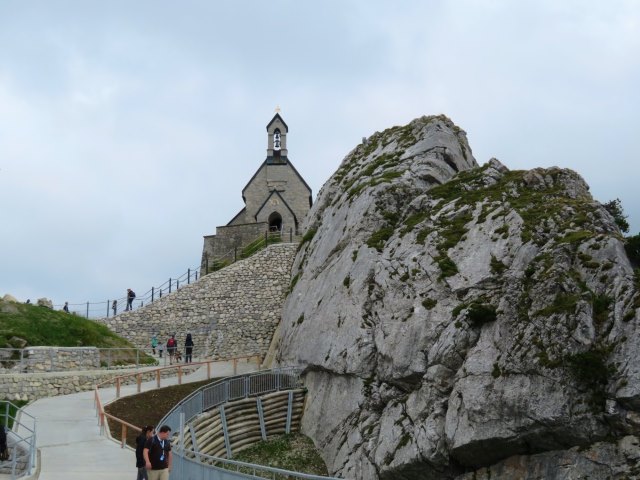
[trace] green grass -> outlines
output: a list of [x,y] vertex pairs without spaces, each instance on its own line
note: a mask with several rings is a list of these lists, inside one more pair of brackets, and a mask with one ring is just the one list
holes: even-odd
[[387,226],[373,233],[367,241],[367,245],[372,248],[374,248],[378,251],[381,252],[387,240],[392,236],[394,232],[394,228],[391,226]]
[[15,400],[10,403],[6,401],[0,401],[0,426],[5,425],[7,429],[11,429],[13,425],[13,419],[16,415],[17,409],[27,405],[28,401]]
[[10,340],[13,336],[26,340],[29,346],[57,346],[66,347],[93,346],[101,348],[134,348],[132,344],[115,334],[105,326],[79,316],[30,304],[12,303],[0,301],[0,346],[6,346],[17,347]]
[[265,241],[265,237],[258,238],[243,248],[240,253],[239,257],[243,259],[247,258],[251,256],[260,250],[264,249],[267,246],[273,244],[282,242],[280,235],[268,235]]
[[307,437],[298,433],[272,437],[234,455],[234,460],[316,475],[328,475],[327,469],[311,440]]

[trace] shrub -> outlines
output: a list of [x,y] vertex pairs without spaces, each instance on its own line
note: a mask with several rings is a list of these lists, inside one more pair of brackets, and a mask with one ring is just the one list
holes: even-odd
[[426,298],[422,303],[423,307],[428,310],[430,310],[436,306],[437,302],[436,300],[430,298]]
[[474,303],[469,306],[468,313],[468,318],[471,323],[476,325],[480,325],[491,322],[496,320],[497,316],[496,309],[493,305],[487,304],[482,304]]

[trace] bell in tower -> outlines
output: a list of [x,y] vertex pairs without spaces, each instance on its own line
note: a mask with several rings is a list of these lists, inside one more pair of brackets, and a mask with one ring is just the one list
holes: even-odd
[[278,112],[273,118],[267,126],[268,137],[267,160],[267,164],[286,164],[288,160],[287,156],[288,152],[286,146],[286,138],[288,131],[288,127]]

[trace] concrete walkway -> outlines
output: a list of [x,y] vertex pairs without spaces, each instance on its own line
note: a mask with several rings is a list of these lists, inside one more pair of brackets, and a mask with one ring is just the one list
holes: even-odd
[[[100,435],[94,402],[94,391],[40,399],[25,407],[25,411],[37,419],[37,446],[41,453],[40,477],[33,477],[42,480],[131,480],[136,478],[135,455],[133,451],[127,448],[121,448],[119,443]],[[217,362],[211,365],[211,377],[221,377],[233,375],[233,366],[231,362]],[[206,379],[206,367],[202,367],[191,375],[182,377],[182,384]],[[100,396],[104,405],[115,399],[115,388],[100,389]],[[256,363],[238,362],[238,374],[257,371]],[[121,397],[137,393],[135,384],[121,387]],[[142,391],[154,390],[157,383],[153,380],[142,384]],[[177,377],[162,379],[162,387],[177,384]]]

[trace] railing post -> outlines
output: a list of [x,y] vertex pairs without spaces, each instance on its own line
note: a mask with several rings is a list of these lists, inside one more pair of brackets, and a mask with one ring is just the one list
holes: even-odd
[[237,262],[237,246],[235,246],[234,249],[234,262]]
[[121,430],[121,448],[125,448],[124,447],[126,443],[127,426],[123,423],[124,424],[121,424],[122,429]]
[[151,302],[155,301],[154,300],[155,287],[152,287],[151,292]]
[[173,292],[172,291],[172,280],[173,279],[169,278],[169,293]]
[[195,274],[195,281],[199,280],[198,279],[198,272],[196,269]]
[[181,385],[182,383],[182,366],[180,365],[178,365],[178,384]]
[[107,312],[106,317],[109,318],[110,302],[110,300],[107,300]]
[[160,288],[159,291],[159,298],[162,298],[162,288]]
[[120,377],[116,377],[116,398],[119,398],[120,396],[121,383],[121,379]]
[[142,376],[143,375],[140,374],[136,375],[137,385],[137,393],[140,393],[141,391]]
[[293,231],[292,227],[290,227],[289,238],[290,236],[290,243],[292,243]]
[[87,302],[86,305],[87,309],[86,307],[86,317],[88,320],[89,316],[89,302]]
[[190,282],[190,269],[189,267],[187,274],[188,272],[188,276],[187,283],[189,286]]
[[176,279],[176,290],[179,290],[179,279],[180,278]]
[[288,400],[287,413],[286,422],[285,433],[288,434],[290,433],[291,429],[292,412],[293,406],[293,391],[289,391],[288,396]]
[[136,349],[136,368],[139,368],[140,364],[140,353],[139,349]]
[[156,370],[156,376],[157,384],[157,388],[160,388],[161,382],[161,375],[160,370]]
[[211,379],[211,361],[207,362],[207,378],[208,380]]
[[237,373],[237,358],[233,358],[233,375],[236,375]]

